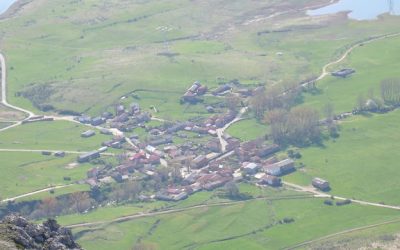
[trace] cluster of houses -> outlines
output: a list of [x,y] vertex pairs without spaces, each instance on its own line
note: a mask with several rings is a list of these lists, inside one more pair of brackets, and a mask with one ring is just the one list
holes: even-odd
[[[86,181],[91,187],[113,182],[123,182],[129,180],[154,179],[159,181],[161,166],[178,168],[178,174],[183,181],[156,191],[150,198],[161,200],[176,201],[185,199],[190,195],[201,190],[211,190],[223,186],[228,182],[246,180],[258,185],[280,186],[282,182],[281,177],[296,170],[294,161],[288,158],[277,157],[276,153],[280,151],[280,146],[273,144],[267,144],[263,138],[244,142],[225,133],[221,136],[224,142],[224,149],[217,131],[231,122],[237,117],[238,113],[230,110],[223,113],[214,114],[204,120],[164,123],[155,127],[144,125],[152,119],[150,113],[142,112],[139,104],[133,103],[127,108],[123,105],[116,105],[115,114],[106,112],[98,117],[92,118],[85,116],[78,117],[77,121],[97,126],[106,123],[106,127],[99,131],[103,134],[111,134],[110,129],[120,130],[120,135],[114,134],[113,139],[103,142],[100,149],[83,154],[78,157],[78,162],[83,163],[100,157],[100,154],[109,148],[122,149],[126,151],[119,159],[119,165],[95,167],[88,171]],[[207,87],[195,82],[182,97],[185,102],[191,102],[207,92]],[[130,132],[137,127],[143,127],[148,134],[144,139],[132,134],[125,136],[123,132]],[[317,178],[311,183],[315,187],[322,190],[329,190],[329,183],[323,179]],[[231,84],[224,84],[214,91],[213,95],[221,95],[232,90]],[[253,94],[253,90],[244,88],[235,90],[238,95],[246,97]],[[80,134],[84,138],[94,136],[96,132],[92,129]],[[195,136],[188,140],[181,140],[181,134],[187,135],[191,133]],[[194,138],[206,138],[198,141]]]
[[151,120],[151,114],[148,112],[141,112],[139,104],[135,103],[131,103],[127,109],[123,104],[116,105],[115,110],[115,114],[109,112],[105,112],[101,115],[93,118],[89,116],[83,115],[75,118],[75,120],[81,123],[85,124],[89,124],[93,126],[99,126],[108,123],[107,125],[111,128],[115,128],[121,131],[126,132],[130,132],[135,128],[143,125]]
[[208,90],[207,86],[202,85],[200,82],[197,81],[193,83],[190,88],[189,87],[181,99],[183,101],[181,102],[196,103],[200,100],[199,97],[205,94]]

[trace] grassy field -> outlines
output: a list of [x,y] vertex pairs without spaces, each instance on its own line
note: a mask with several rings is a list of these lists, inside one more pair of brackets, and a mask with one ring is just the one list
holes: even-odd
[[253,139],[259,138],[268,133],[268,127],[265,125],[260,123],[253,119],[249,119],[251,120],[244,120],[234,124],[230,127],[227,129],[227,133],[232,136],[236,137],[244,141],[255,140]]
[[[261,201],[251,201],[246,203],[224,207],[217,207],[194,210],[177,214],[158,216],[150,218],[111,224],[101,228],[84,228],[74,231],[78,237],[78,241],[87,249],[130,249],[139,241],[150,244],[155,245],[157,249],[186,249],[190,248],[201,249],[280,249],[304,241],[342,230],[367,224],[391,219],[397,216],[398,212],[354,205],[343,207],[330,207],[322,204],[322,200],[317,199],[313,200],[307,199],[305,200],[289,200],[269,202]],[[292,224],[282,224],[276,223],[286,217],[295,219]]]
[[[80,180],[86,177],[86,172],[91,166],[87,164],[79,165],[78,167],[72,168],[68,167],[69,163],[74,162],[77,156],[67,156],[64,158],[56,158],[52,156],[43,156],[39,153],[22,153],[0,152],[1,164],[0,169],[2,173],[2,180],[0,183],[0,196],[3,198],[8,198],[22,194],[57,185],[69,184],[75,181]],[[62,177],[71,177],[71,181],[65,181]],[[59,190],[57,193],[63,191]]]
[[400,205],[400,199],[398,195],[400,188],[398,180],[399,167],[397,163],[400,158],[398,150],[400,140],[398,130],[398,125],[400,121],[400,110],[386,114],[369,117],[358,116],[344,121],[341,125],[340,138],[326,142],[325,147],[313,147],[301,150],[303,157],[299,161],[304,163],[306,167],[292,175],[288,176],[287,180],[306,185],[310,184],[311,178],[316,176],[324,178],[330,181],[332,189],[331,194],[340,195],[377,202],[384,202],[388,204]]
[[102,142],[110,139],[110,136],[101,135],[98,131],[95,136],[88,138],[82,138],[79,134],[91,128],[75,123],[63,121],[55,121],[53,122],[42,122],[26,124],[5,131],[0,134],[0,148],[9,149],[32,149],[55,150],[78,151],[89,151],[94,150],[100,147]]
[[[60,109],[67,109],[94,114],[107,109],[122,96],[134,90],[145,89],[176,92],[182,94],[192,81],[199,80],[213,88],[220,82],[238,79],[244,83],[255,83],[298,82],[312,75],[318,74],[321,66],[333,58],[349,44],[377,33],[390,33],[397,29],[397,19],[386,17],[376,22],[363,23],[346,21],[342,16],[327,18],[307,18],[294,10],[327,2],[323,0],[295,1],[280,2],[271,0],[259,2],[247,1],[228,1],[189,3],[179,0],[166,2],[152,1],[141,2],[101,1],[92,0],[75,2],[41,0],[27,4],[17,17],[0,23],[0,27],[4,32],[2,39],[2,47],[7,59],[9,71],[9,98],[12,103],[34,110],[31,102],[20,95],[40,85],[46,85],[46,94],[40,97],[40,102],[49,103]],[[182,110],[176,99],[157,103],[161,111],[160,115],[176,117]],[[282,15],[276,18],[262,18],[278,11],[294,11],[294,15]],[[145,105],[154,103],[152,96],[141,99]],[[167,26],[169,31],[164,31],[163,27]]]
[[380,97],[380,84],[382,80],[393,78],[398,78],[400,75],[398,71],[400,64],[397,56],[400,52],[400,48],[398,45],[400,41],[400,37],[395,37],[374,42],[355,49],[353,53],[342,63],[332,68],[331,70],[347,67],[354,68],[357,72],[349,78],[341,79],[329,76],[317,85],[319,93],[314,95],[306,95],[304,101],[305,105],[322,108],[327,103],[334,104],[335,112],[339,113],[352,111],[354,107],[356,107],[358,96],[362,95],[367,99],[371,89],[375,97]]
[[20,112],[15,111],[10,109],[6,107],[1,104],[0,105],[0,122],[5,121],[3,122],[13,121],[17,121],[21,120],[25,118],[24,114],[23,114]]

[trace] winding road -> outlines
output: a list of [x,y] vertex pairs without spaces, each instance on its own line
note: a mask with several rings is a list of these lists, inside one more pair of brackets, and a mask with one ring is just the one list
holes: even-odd
[[1,76],[1,103],[5,106],[15,110],[20,111],[28,115],[28,119],[36,115],[34,113],[30,111],[13,105],[8,103],[7,100],[7,71],[5,58],[3,54],[1,53],[0,52],[0,57],[1,71],[2,75]]
[[345,51],[343,55],[338,59],[334,61],[330,62],[323,66],[322,71],[318,78],[315,79],[304,83],[300,86],[307,87],[309,84],[317,82],[323,79],[331,73],[327,70],[332,66],[338,64],[345,60],[351,53],[353,50],[357,48],[366,44],[372,43],[372,42],[384,39],[400,36],[400,32],[396,33],[388,34],[377,36],[368,40],[358,42]]

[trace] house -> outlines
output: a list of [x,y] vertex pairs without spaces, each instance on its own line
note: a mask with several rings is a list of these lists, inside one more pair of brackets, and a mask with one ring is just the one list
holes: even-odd
[[247,174],[253,175],[257,173],[260,168],[261,167],[257,164],[252,162],[248,163],[244,163],[246,164],[243,166],[243,171]]
[[112,135],[112,132],[108,129],[104,128],[103,127],[100,131],[101,134],[108,135]]
[[136,116],[135,119],[136,123],[140,124],[141,123],[146,123],[150,121],[151,120],[151,116],[150,113],[146,112],[144,113],[142,113]]
[[206,109],[208,113],[214,113],[215,111],[214,107],[210,106],[207,106]]
[[171,196],[173,197],[173,201],[178,201],[183,200],[187,198],[188,198],[188,194],[186,192],[182,192],[178,194]]
[[332,73],[332,76],[338,77],[345,78],[356,72],[354,69],[344,68],[346,69],[342,69],[338,71]]
[[169,144],[173,142],[172,138],[170,137],[164,137],[166,138],[161,138],[154,140],[150,141],[149,144],[149,145],[153,145],[151,146],[155,147],[165,144]]
[[295,170],[294,165],[294,161],[290,159],[286,159],[275,163],[264,166],[264,171],[268,174],[274,176],[278,176],[287,174]]
[[208,191],[210,191],[214,189],[222,186],[226,183],[232,179],[228,177],[220,177],[216,180],[211,182],[209,182],[203,185],[203,188]]
[[127,122],[129,119],[129,114],[125,113],[122,113],[120,114],[113,119],[114,122],[121,123]]
[[63,151],[58,151],[53,154],[57,157],[64,157],[65,156],[65,152]]
[[110,112],[103,112],[101,116],[101,117],[105,119],[109,119],[113,118],[113,114]]
[[91,120],[91,125],[94,126],[98,126],[104,123],[105,123],[105,119],[101,117],[96,117]]
[[314,187],[319,189],[323,191],[328,191],[330,189],[330,185],[329,182],[323,179],[317,177],[312,180],[312,184]]
[[223,93],[232,89],[232,87],[228,84],[224,84],[220,86],[215,90],[211,92],[213,93],[211,94],[215,95],[219,95]]
[[207,166],[208,161],[207,157],[203,155],[200,155],[198,156],[192,160],[190,165],[194,168],[200,168],[205,166],[206,164]]
[[130,113],[133,114],[139,114],[140,112],[140,105],[137,103],[131,103],[130,106]]
[[189,123],[183,122],[179,123],[178,123],[167,129],[166,132],[170,134],[175,133],[182,130],[189,125],[187,124]]
[[265,175],[260,179],[259,184],[263,185],[267,185],[275,187],[280,186],[281,186],[281,179],[275,176],[267,175]]
[[97,168],[93,168],[87,171],[87,177],[90,178],[97,178],[97,177],[99,173],[99,169],[96,167]]
[[91,117],[89,116],[81,116],[77,118],[77,121],[84,124],[90,124],[91,122]]
[[272,145],[268,145],[263,147],[258,150],[257,155],[258,156],[262,158],[265,158],[279,151],[280,149],[280,147],[278,145],[274,144]]
[[85,153],[81,155],[79,155],[77,160],[78,160],[79,163],[89,162],[89,161],[100,157],[100,153],[97,151],[93,151],[91,152]]
[[117,105],[116,108],[116,114],[119,115],[120,115],[125,112],[125,107],[122,105]]
[[84,132],[81,134],[81,137],[86,138],[90,137],[95,135],[95,131],[91,130],[88,130]]

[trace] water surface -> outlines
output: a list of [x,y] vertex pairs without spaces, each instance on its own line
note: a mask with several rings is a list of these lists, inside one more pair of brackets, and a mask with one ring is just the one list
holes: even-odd
[[18,0],[0,0],[0,15],[7,11],[7,10],[13,3],[17,1]]
[[349,16],[351,19],[362,20],[371,20],[375,19],[380,15],[384,13],[389,13],[393,15],[400,15],[400,0],[341,0],[338,2],[319,9],[313,10],[308,11],[307,14],[313,16],[329,14],[333,14],[344,11],[350,11]]

